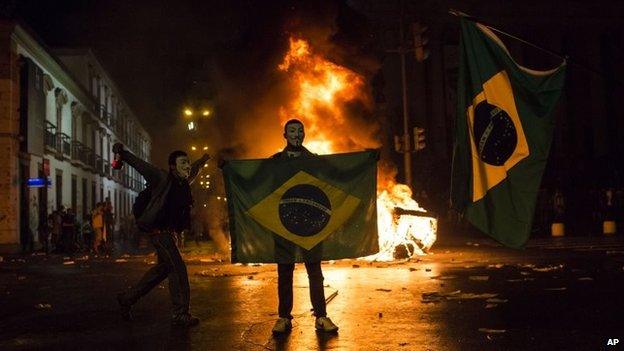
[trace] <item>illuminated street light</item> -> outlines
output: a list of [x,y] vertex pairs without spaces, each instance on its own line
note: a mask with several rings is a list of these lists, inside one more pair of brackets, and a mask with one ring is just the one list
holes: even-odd
[[187,108],[184,110],[184,114],[187,116],[191,116],[193,115],[193,111],[191,109]]
[[203,110],[202,115],[206,117],[210,115],[210,111],[208,110]]
[[204,164],[204,167],[208,167],[208,164]]
[[204,151],[208,150],[208,146],[204,146],[203,149]]
[[187,124],[187,126],[189,131],[195,130],[196,128],[196,124],[192,121]]
[[196,147],[195,146],[191,146],[191,150],[194,151],[196,150]]

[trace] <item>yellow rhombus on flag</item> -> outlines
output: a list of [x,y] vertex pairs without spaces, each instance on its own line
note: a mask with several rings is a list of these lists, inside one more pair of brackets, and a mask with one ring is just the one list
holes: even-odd
[[[338,229],[351,217],[361,200],[303,171],[299,171],[273,192],[249,209],[247,213],[256,221],[274,233],[298,245],[306,250],[310,250]],[[280,205],[285,206],[292,203],[309,206],[321,211],[325,220],[321,225],[318,232],[308,236],[296,233],[286,228],[284,224],[284,213],[280,214]],[[315,188],[324,194],[329,202],[326,206],[315,201],[295,196],[285,200],[284,196],[289,190],[302,185],[306,185],[310,188]]]
[[[467,108],[468,120],[468,126],[470,131],[473,178],[473,188],[472,201],[475,202],[484,197],[488,190],[497,185],[507,177],[507,171],[517,164],[521,160],[529,156],[530,152],[520,119],[517,110],[511,85],[508,77],[504,70],[493,76],[483,84],[483,90],[473,99],[472,104]],[[517,145],[507,160],[501,160],[501,164],[494,164],[485,162],[481,157],[482,153],[481,147],[486,143],[489,135],[487,127],[480,140],[475,139],[474,125],[475,123],[475,107],[484,102],[497,108],[492,113],[496,113],[501,110],[507,113],[511,120],[515,129],[517,137]]]

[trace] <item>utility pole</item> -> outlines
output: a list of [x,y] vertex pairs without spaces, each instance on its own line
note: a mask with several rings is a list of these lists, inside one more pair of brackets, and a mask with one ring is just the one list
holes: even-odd
[[402,95],[403,111],[403,141],[405,178],[405,182],[411,189],[412,185],[412,167],[410,147],[409,118],[409,114],[407,93],[406,60],[405,56],[408,51],[406,49],[404,33],[404,5],[401,9],[400,32],[400,38],[401,42],[399,52],[401,60]]

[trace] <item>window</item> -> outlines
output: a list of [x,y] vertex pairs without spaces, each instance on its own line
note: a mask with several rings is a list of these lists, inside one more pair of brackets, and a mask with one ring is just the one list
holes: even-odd
[[96,205],[96,182],[94,181],[92,181],[91,194],[91,210],[95,209]]
[[60,208],[63,204],[63,196],[62,198],[63,190],[62,182],[63,180],[63,174],[62,170],[56,168],[55,173],[55,185],[56,205],[56,209],[60,209]]
[[88,210],[87,211],[88,205],[88,198],[87,179],[83,177],[82,182],[82,217],[84,218],[87,216]]
[[71,179],[71,207],[75,214],[76,213],[77,207],[77,176],[72,174]]

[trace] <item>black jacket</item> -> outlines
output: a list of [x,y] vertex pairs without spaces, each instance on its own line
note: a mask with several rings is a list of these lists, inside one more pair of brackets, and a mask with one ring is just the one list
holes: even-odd
[[[154,228],[154,224],[157,216],[164,205],[173,180],[168,172],[157,167],[137,157],[127,150],[123,150],[120,154],[123,161],[137,170],[145,179],[152,189],[151,194],[151,198],[141,216],[136,219],[137,226],[144,231],[150,231]],[[208,155],[204,155],[202,158],[192,163],[190,175],[188,179],[189,184],[191,184],[201,168],[209,158]]]

